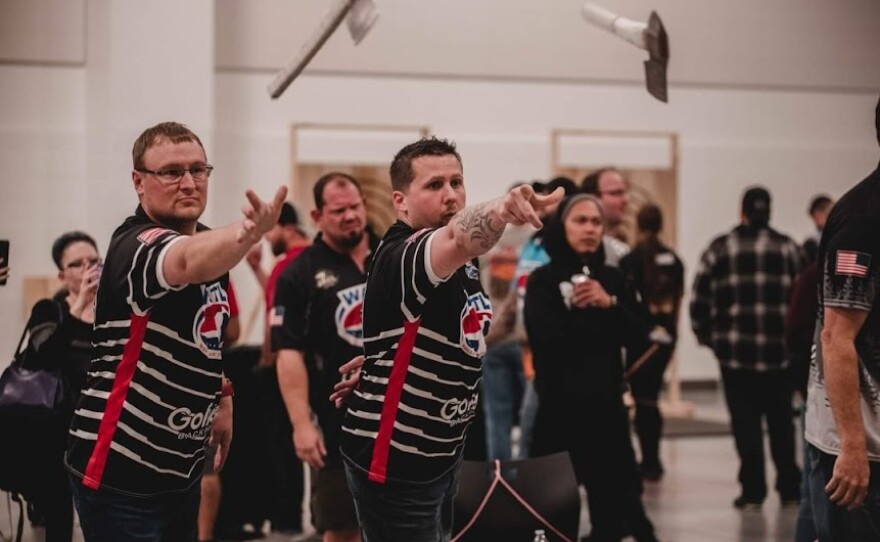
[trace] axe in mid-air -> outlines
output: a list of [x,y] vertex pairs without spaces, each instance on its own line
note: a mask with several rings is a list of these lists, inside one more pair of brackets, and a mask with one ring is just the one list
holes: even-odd
[[649,59],[645,61],[646,86],[649,93],[656,98],[664,103],[668,102],[667,83],[667,68],[670,56],[669,49],[668,35],[658,14],[652,10],[647,24],[622,17],[592,2],[586,2],[582,9],[583,16],[591,23],[610,32],[640,48],[649,51]]
[[378,18],[379,13],[373,0],[337,0],[329,11],[316,31],[297,53],[277,74],[267,89],[272,99],[278,98],[302,71],[333,33],[346,16],[347,27],[356,46],[369,31]]

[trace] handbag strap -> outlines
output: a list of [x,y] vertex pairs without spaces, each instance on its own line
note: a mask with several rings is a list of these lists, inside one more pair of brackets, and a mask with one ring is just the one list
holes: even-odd
[[[21,348],[25,338],[28,334],[30,326],[26,324],[23,331],[14,353],[12,363],[9,365],[21,366],[22,362],[23,355],[22,354]],[[28,320],[28,324],[31,322]]]
[[[21,349],[24,342],[25,337],[27,337],[31,326],[31,318],[29,318],[24,328],[14,353],[12,363],[9,365],[22,366],[24,357]],[[65,318],[64,311],[62,307],[62,303],[54,299],[50,299],[58,312],[58,326],[61,325]]]

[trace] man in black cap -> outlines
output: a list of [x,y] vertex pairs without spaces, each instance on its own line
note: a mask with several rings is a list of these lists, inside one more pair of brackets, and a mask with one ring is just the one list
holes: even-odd
[[[808,489],[816,534],[821,542],[843,540],[880,540],[880,353],[880,220],[880,167],[842,196],[829,215],[818,253],[819,317],[807,396],[806,431],[807,449],[813,470]],[[874,118],[880,143],[880,102]]]
[[742,199],[741,224],[728,233],[715,239],[702,255],[694,283],[690,311],[692,327],[700,344],[710,347],[720,363],[722,380],[740,462],[739,480],[742,494],[733,502],[737,509],[759,509],[767,493],[764,465],[762,418],[766,418],[772,455],[777,471],[776,488],[784,505],[796,505],[800,498],[800,473],[795,461],[795,441],[793,421],[791,380],[786,370],[789,364],[784,346],[784,322],[793,283],[802,266],[802,255],[799,247],[792,239],[769,226],[771,203],[770,192],[756,185],[745,192]]

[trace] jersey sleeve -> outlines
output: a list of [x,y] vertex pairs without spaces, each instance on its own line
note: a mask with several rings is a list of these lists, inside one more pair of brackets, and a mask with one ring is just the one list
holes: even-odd
[[870,312],[876,298],[880,284],[880,242],[877,235],[880,227],[880,218],[864,216],[846,217],[847,218],[829,238],[824,251],[823,282],[822,282],[824,306],[859,310]]
[[294,262],[285,269],[277,279],[273,303],[269,316],[270,334],[272,351],[276,352],[283,349],[306,351],[308,347],[308,323],[311,298],[308,281],[299,271],[301,267]]
[[430,263],[430,247],[437,230],[424,229],[415,233],[405,240],[391,247],[392,253],[386,261],[391,265],[400,265],[399,273],[395,273],[401,282],[396,286],[401,288],[401,310],[408,321],[415,321],[420,317],[424,304],[435,288],[446,281],[450,277],[438,277]]
[[173,230],[152,225],[146,227],[135,229],[127,233],[117,246],[117,252],[106,264],[112,267],[103,271],[112,273],[117,280],[126,284],[128,289],[127,301],[135,314],[143,315],[150,310],[155,303],[167,293],[185,288],[188,284],[170,285],[164,276],[163,265],[168,249],[175,243],[181,240],[184,236]]

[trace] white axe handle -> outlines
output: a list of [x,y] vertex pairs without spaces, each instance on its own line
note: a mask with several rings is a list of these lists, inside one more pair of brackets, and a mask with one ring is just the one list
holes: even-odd
[[598,26],[610,32],[614,32],[614,22],[619,16],[603,7],[602,7],[591,2],[587,2],[583,5],[582,10],[583,16],[589,21]]
[[647,23],[641,23],[618,15],[592,2],[587,1],[582,8],[582,14],[587,21],[601,28],[618,36],[642,49],[646,49],[647,47],[644,36],[644,31],[647,27]]
[[302,71],[339,25],[352,6],[354,0],[338,0],[317,30],[290,61],[279,71],[267,89],[270,95],[274,99],[279,97],[289,85]]

